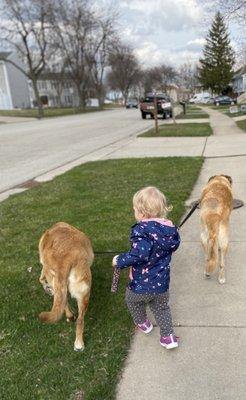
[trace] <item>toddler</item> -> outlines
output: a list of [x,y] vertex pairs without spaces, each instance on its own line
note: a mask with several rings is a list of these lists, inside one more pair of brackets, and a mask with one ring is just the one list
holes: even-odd
[[160,328],[160,344],[165,348],[170,349],[178,346],[177,338],[174,334],[169,304],[170,263],[172,254],[178,247],[180,243],[180,238],[177,228],[171,221],[166,219],[167,212],[172,208],[167,207],[165,195],[155,187],[150,186],[140,190],[133,196],[133,207],[137,223],[133,225],[130,238],[131,246],[130,251],[118,255],[113,258],[113,265],[120,269],[130,267],[129,280],[125,298],[128,308],[133,319],[139,330],[146,334],[150,333],[153,328],[152,323],[147,319],[146,306],[148,305],[153,313],[156,321]]

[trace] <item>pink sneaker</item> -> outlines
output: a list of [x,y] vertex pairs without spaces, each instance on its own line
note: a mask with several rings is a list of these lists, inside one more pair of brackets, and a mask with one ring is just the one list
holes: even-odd
[[164,348],[170,349],[178,347],[178,337],[172,334],[168,336],[163,336],[160,338],[160,342],[161,346],[166,347]]
[[153,326],[151,322],[147,319],[143,324],[137,324],[138,330],[139,330],[144,333],[147,334],[151,332],[153,328]]

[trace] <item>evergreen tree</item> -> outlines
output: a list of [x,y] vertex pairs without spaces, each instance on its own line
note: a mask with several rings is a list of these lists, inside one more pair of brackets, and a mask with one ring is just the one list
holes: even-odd
[[213,93],[222,93],[228,86],[232,78],[233,74],[232,68],[234,63],[234,53],[230,43],[229,35],[222,16],[219,11],[215,16],[207,37],[203,52],[203,56],[200,60],[200,66],[198,69],[198,78],[204,89],[211,89]]

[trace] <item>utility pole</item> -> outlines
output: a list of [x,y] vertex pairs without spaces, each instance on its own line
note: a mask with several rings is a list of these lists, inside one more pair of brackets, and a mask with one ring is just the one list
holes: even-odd
[[171,99],[170,98],[171,102],[171,106],[172,114],[173,123],[176,124],[175,113],[174,101]]
[[157,106],[157,102],[156,93],[154,93],[154,112],[155,128],[155,133],[157,136],[159,132],[158,125],[158,120],[157,115],[158,117]]

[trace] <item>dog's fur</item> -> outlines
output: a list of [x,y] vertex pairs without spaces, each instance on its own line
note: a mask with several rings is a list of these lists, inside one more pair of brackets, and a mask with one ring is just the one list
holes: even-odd
[[232,183],[231,177],[226,175],[217,175],[211,177],[202,192],[200,204],[201,235],[201,239],[205,252],[206,257],[205,276],[209,277],[211,273],[215,271],[218,261],[218,254],[220,251],[220,256],[219,281],[221,284],[225,283],[225,256],[228,248],[229,236],[229,220],[232,208],[233,208]]
[[91,267],[94,257],[92,246],[88,237],[80,231],[67,223],[59,222],[46,231],[42,236],[39,243],[39,247],[40,261],[43,267],[39,281],[43,286],[46,293],[54,296],[53,305],[51,312],[44,312],[40,313],[39,317],[41,321],[52,323],[57,322],[62,316],[65,310],[67,320],[74,320],[74,315],[68,306],[67,295],[67,290],[77,300],[78,308],[78,317],[76,323],[76,339],[74,345],[74,350],[83,350],[84,346],[83,336],[84,326],[84,316],[88,305],[91,286]]

